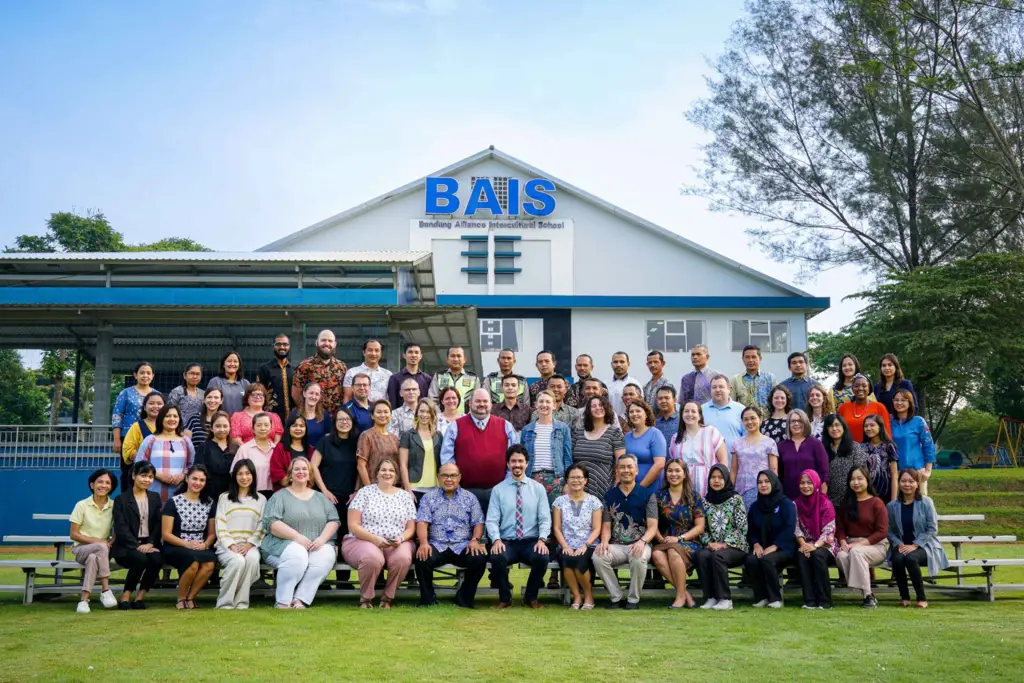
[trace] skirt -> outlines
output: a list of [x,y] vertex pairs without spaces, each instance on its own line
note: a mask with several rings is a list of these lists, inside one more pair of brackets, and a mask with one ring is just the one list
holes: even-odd
[[217,558],[216,553],[212,549],[202,550],[198,550],[167,544],[164,545],[161,549],[164,561],[182,573],[188,570],[191,565],[195,563],[217,563]]
[[655,545],[652,551],[660,550],[669,553],[677,553],[690,570],[694,567],[692,557],[695,551],[693,545],[689,543],[675,543],[669,544],[664,543]]
[[591,568],[591,561],[594,549],[593,547],[587,547],[586,552],[578,556],[568,556],[562,553],[561,548],[556,546],[557,550],[557,561],[563,570],[568,569],[579,571],[581,573],[587,573]]

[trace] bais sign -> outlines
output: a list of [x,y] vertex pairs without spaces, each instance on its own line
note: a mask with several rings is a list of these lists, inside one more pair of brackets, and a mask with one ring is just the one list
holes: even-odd
[[[507,190],[508,204],[507,211],[501,204],[490,179],[482,177],[477,179],[473,185],[470,196],[465,206],[464,215],[473,216],[478,210],[487,210],[493,216],[506,215],[513,216],[523,214],[536,217],[545,217],[553,213],[556,203],[552,194],[557,189],[552,181],[542,178],[535,178],[523,182],[517,178],[509,178]],[[458,196],[459,186],[457,179],[448,177],[426,177],[425,214],[456,214],[460,210],[461,202]],[[520,187],[525,198],[521,200]]]

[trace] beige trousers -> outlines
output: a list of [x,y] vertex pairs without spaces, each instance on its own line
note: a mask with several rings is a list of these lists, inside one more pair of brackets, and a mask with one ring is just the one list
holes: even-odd
[[[867,596],[872,593],[870,581],[870,568],[881,564],[886,558],[888,551],[888,542],[884,541],[875,545],[854,547],[848,552],[838,551],[836,560],[847,580],[848,586],[861,590],[863,595]],[[850,538],[846,542],[851,543],[864,539]]]

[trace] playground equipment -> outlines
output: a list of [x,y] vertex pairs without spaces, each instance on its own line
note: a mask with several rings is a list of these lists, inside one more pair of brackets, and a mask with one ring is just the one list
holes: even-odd
[[1000,419],[996,442],[987,448],[985,454],[976,459],[975,466],[986,467],[1014,467],[1019,466],[1020,462],[1019,458],[1024,458],[1024,453],[1021,452],[1022,440],[1022,426],[1024,422],[1005,416]]

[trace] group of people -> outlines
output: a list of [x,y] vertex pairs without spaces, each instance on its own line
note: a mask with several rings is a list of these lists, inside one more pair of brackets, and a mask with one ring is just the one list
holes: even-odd
[[[363,344],[364,363],[351,369],[334,357],[335,336],[326,330],[317,337],[317,354],[291,369],[287,336],[275,338],[273,359],[259,369],[255,383],[243,379],[240,355],[230,351],[204,391],[200,366],[186,367],[183,384],[164,397],[152,388],[153,367],[143,362],[115,404],[114,444],[122,462],[122,495],[111,501],[118,477],[109,471],[89,478],[94,494],[75,509],[90,533],[71,528],[87,569],[85,588],[106,577],[98,539],[108,538],[109,556],[130,569],[120,607],[141,606],[162,561],[180,569],[178,608],[190,610],[219,562],[224,568],[218,607],[245,608],[262,559],[278,570],[276,603],[281,608],[306,608],[340,556],[359,573],[362,607],[371,607],[382,570],[388,574],[377,604],[386,609],[414,566],[423,604],[434,604],[433,568],[452,563],[466,569],[455,603],[470,608],[487,565],[502,608],[512,605],[507,566],[519,562],[531,567],[523,604],[536,608],[548,563],[556,558],[576,609],[593,609],[592,570],[600,574],[615,607],[636,608],[650,563],[677,589],[673,609],[693,606],[685,578],[696,567],[707,600],[703,608],[731,609],[727,568],[743,566],[759,606],[781,606],[779,569],[792,564],[803,582],[805,607],[830,607],[829,563],[836,565],[872,608],[870,567],[890,561],[904,602],[909,605],[908,574],[921,607],[926,604],[920,568],[936,573],[946,559],[935,537],[936,512],[925,492],[936,452],[912,387],[891,353],[881,360],[879,382],[872,386],[854,356],[845,356],[832,389],[810,380],[806,355],[789,355],[790,377],[780,381],[760,368],[761,350],[750,345],[741,352],[745,371],[730,378],[711,369],[706,346],[691,349],[692,368],[675,387],[664,378],[664,354],[653,350],[646,359],[651,379],[643,385],[629,374],[629,355],[614,353],[608,383],[595,378],[590,355],[576,357],[574,383],[557,373],[554,354],[543,350],[535,359],[540,378],[530,383],[515,371],[516,354],[507,348],[498,355],[499,370],[481,378],[466,369],[463,349],[449,349],[447,369],[432,376],[420,370],[421,350],[415,343],[404,348],[405,367],[395,374],[379,366],[383,347],[374,339]],[[628,594],[619,589],[616,568],[630,567]],[[110,525],[102,536],[102,511],[110,504]]]

